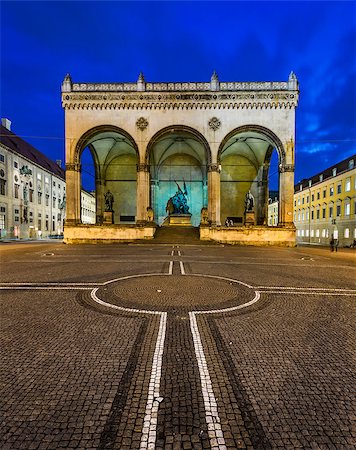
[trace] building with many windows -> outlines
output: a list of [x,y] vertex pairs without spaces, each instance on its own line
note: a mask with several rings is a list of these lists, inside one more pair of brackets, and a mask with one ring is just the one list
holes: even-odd
[[308,179],[303,180],[295,186],[294,205],[294,222],[297,228],[297,243],[312,243],[325,245],[329,244],[332,236],[337,239],[340,246],[350,246],[356,238],[356,154],[332,166]]
[[[342,247],[352,245],[356,237],[356,154],[299,183],[295,187],[293,216],[297,235],[297,243],[328,245],[332,237],[338,240],[338,245]],[[276,227],[276,211],[278,211],[278,199],[270,195],[268,210],[268,224]]]
[[[7,119],[2,119],[0,135],[0,238],[7,238],[32,239],[45,238],[51,235],[62,235],[63,231],[65,216],[66,192],[65,173],[61,166],[60,160],[56,163],[52,161],[27,142],[11,131],[11,122]],[[90,193],[82,191],[83,200],[83,222],[90,223],[95,219],[95,197]]]

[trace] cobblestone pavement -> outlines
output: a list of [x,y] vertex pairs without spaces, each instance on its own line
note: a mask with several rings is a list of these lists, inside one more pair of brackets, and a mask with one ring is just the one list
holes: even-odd
[[1,262],[0,337],[1,347],[0,400],[1,404],[0,449],[121,449],[125,450],[162,449],[356,449],[356,409],[355,252],[341,251],[336,254],[320,248],[249,248],[216,246],[129,245],[67,246],[57,243],[0,245]]

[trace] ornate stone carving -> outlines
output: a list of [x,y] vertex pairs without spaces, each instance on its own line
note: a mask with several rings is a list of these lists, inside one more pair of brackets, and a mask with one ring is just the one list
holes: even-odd
[[212,164],[208,164],[208,172],[219,172],[219,174],[221,170],[221,166],[220,165],[215,163],[210,163]]
[[65,167],[66,167],[66,171],[80,171],[81,167],[82,166],[78,163],[67,163]]
[[283,165],[280,165],[279,167],[279,171],[280,173],[289,172],[293,172],[295,171],[295,167],[294,164],[287,164]]
[[149,171],[149,165],[145,163],[140,163],[136,165],[137,169],[137,172],[142,172],[140,171],[147,172]]
[[215,131],[221,126],[221,122],[218,118],[214,117],[210,119],[208,123],[210,128],[214,131]]
[[142,117],[140,117],[136,122],[136,126],[142,131],[146,129],[148,126],[148,120],[146,118]]

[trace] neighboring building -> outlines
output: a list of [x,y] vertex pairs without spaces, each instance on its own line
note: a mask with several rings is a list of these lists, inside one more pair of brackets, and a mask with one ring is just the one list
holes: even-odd
[[303,180],[295,186],[294,205],[294,221],[297,231],[297,242],[328,245],[332,236],[338,240],[341,247],[351,245],[356,236],[356,154],[336,164],[308,179]]
[[[30,144],[9,130],[12,123],[7,119],[2,119],[0,134],[0,238],[7,238],[32,239],[45,238],[51,235],[63,235],[65,213],[66,193],[65,172],[60,166],[60,160],[56,163],[52,161]],[[95,222],[95,197],[83,190],[83,206],[84,213],[83,222],[90,223]]]
[[278,226],[278,209],[279,205],[278,196],[278,191],[270,191],[269,193],[268,206],[268,226]]
[[[294,203],[294,221],[297,232],[297,243],[305,243],[325,245],[329,245],[332,236],[337,239],[340,246],[350,246],[356,238],[356,154],[332,166],[308,179],[303,180],[295,186]],[[268,210],[268,226],[278,226],[278,197],[273,197],[270,192]]]
[[95,224],[96,219],[95,215],[96,201],[95,192],[89,192],[85,190],[82,189],[81,194],[81,220],[83,224]]
[[65,173],[58,163],[53,162],[27,142],[10,131],[11,123],[8,119],[2,119],[0,135],[0,228],[1,238],[42,238],[50,235],[63,233],[63,209],[62,205],[65,195]]

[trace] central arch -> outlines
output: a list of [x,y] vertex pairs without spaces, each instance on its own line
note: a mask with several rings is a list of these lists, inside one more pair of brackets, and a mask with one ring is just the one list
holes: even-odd
[[198,226],[200,222],[200,215],[202,207],[207,207],[208,200],[207,177],[207,168],[211,160],[211,153],[209,145],[204,136],[195,129],[182,125],[172,125],[157,132],[148,143],[146,154],[146,163],[149,167],[151,179],[150,202],[154,212],[154,221],[161,226],[167,216],[166,209],[167,200],[178,190],[177,183],[182,189],[185,182],[188,193],[188,202],[189,210],[192,215],[191,222],[193,226]]

